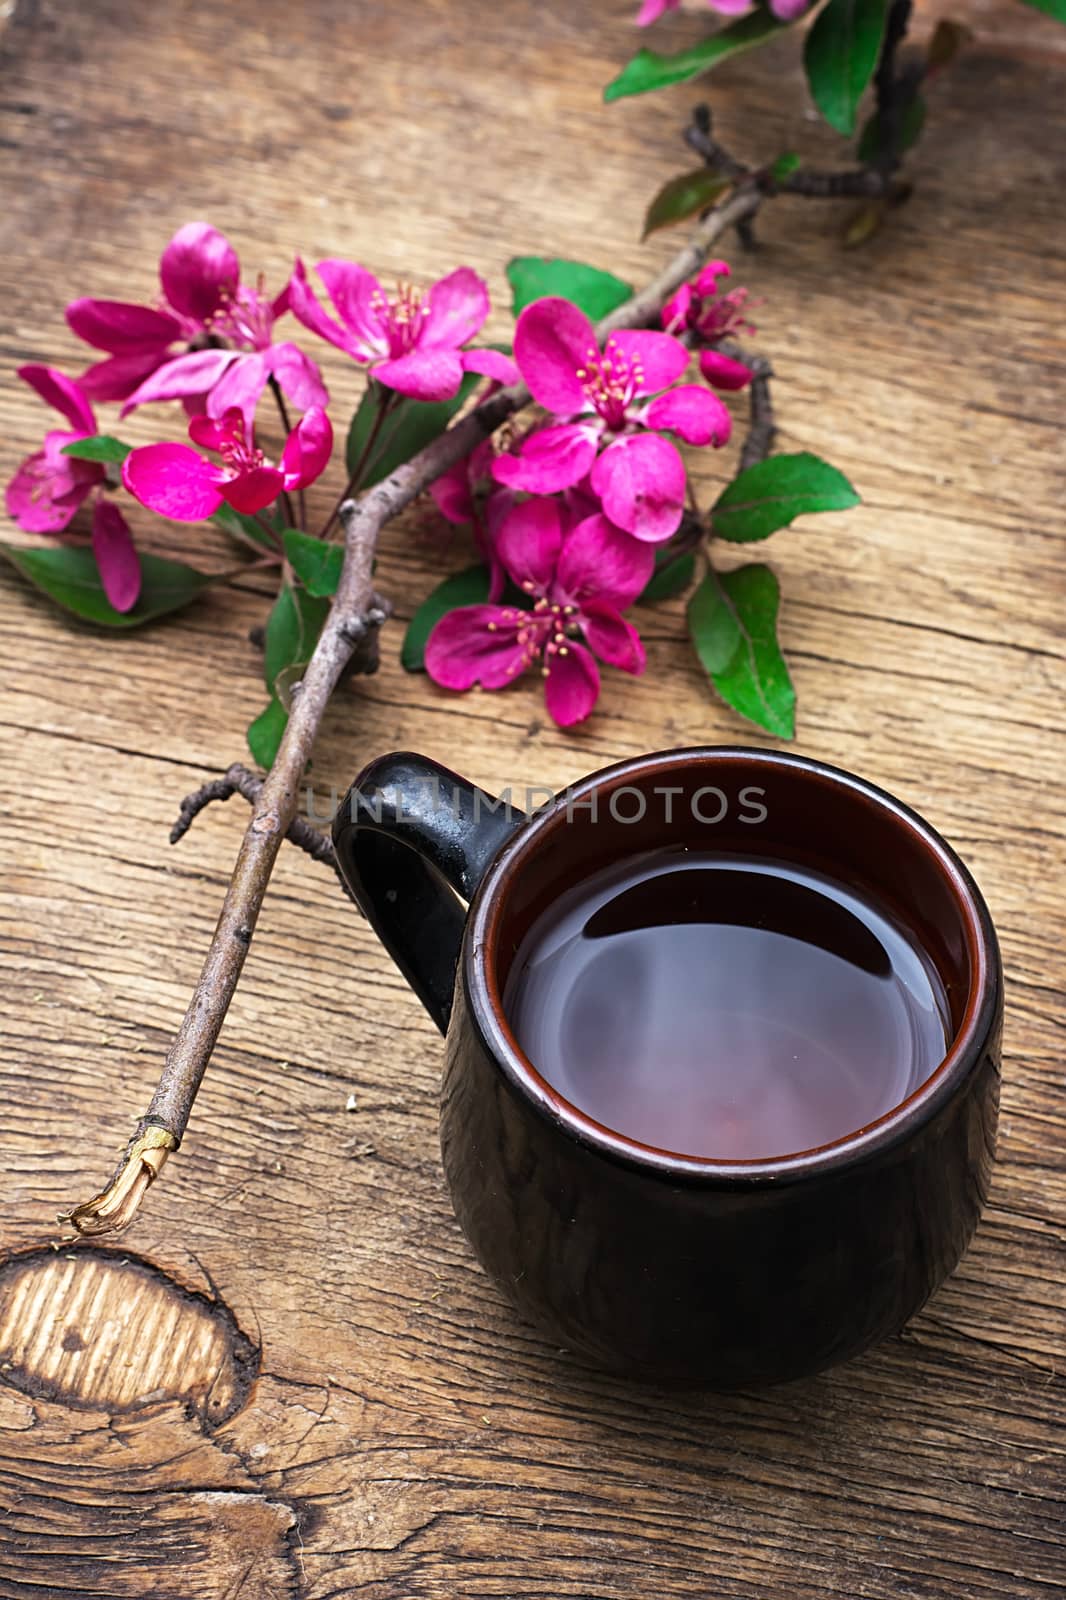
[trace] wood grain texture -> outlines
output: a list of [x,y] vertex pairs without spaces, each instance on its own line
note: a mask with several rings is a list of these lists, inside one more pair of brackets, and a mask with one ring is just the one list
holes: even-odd
[[[716,1399],[634,1388],[585,1370],[512,1318],[470,1257],[449,1210],[435,1147],[439,1040],[328,873],[285,851],[187,1140],[127,1244],[181,1291],[224,1302],[261,1367],[241,1406],[220,1424],[171,1390],[110,1407],[0,1383],[0,1595],[262,1599],[527,1600],[1048,1600],[1064,1586],[1063,960],[1064,752],[1061,261],[1066,33],[1025,6],[976,0],[957,8],[981,33],[937,88],[912,201],[864,252],[837,250],[844,208],[781,201],[760,220],[761,250],[737,272],[762,297],[758,344],[774,357],[782,448],[823,451],[858,484],[865,505],[776,536],[767,550],[784,588],[783,636],[800,696],[800,751],[855,768],[921,809],[960,848],[985,890],[1005,948],[1009,997],[1000,1155],[988,1214],[960,1271],[898,1340],[839,1371],[773,1392]],[[60,308],[72,295],[151,296],[157,250],[179,223],[205,214],[232,235],[248,269],[280,284],[294,253],[356,256],[388,280],[474,264],[504,306],[503,260],[512,252],[569,253],[643,280],[670,246],[635,242],[648,193],[685,160],[676,136],[692,92],[601,108],[598,90],[632,47],[631,3],[243,3],[21,0],[3,36],[0,472],[39,442],[44,412],[11,376],[22,360],[80,361]],[[248,631],[265,606],[253,578],[150,632],[103,642],[6,577],[0,586],[3,794],[0,1031],[0,1248],[12,1258],[59,1241],[52,1216],[98,1183],[148,1096],[213,926],[242,825],[234,802],[205,814],[176,851],[165,840],[181,795],[243,754],[243,729],[264,699]],[[369,755],[404,745],[460,766],[481,785],[561,784],[601,763],[671,743],[758,740],[715,701],[683,642],[677,601],[645,613],[650,671],[637,683],[611,676],[598,713],[576,734],[552,727],[530,683],[502,696],[453,698],[397,666],[398,627],[386,630],[383,671],[337,696],[314,764],[311,802],[322,812]],[[730,65],[713,86],[719,131],[744,154],[835,160],[836,140],[808,118],[797,51],[786,42]],[[446,561],[415,516],[388,530],[380,581],[405,618]],[[229,558],[216,536],[193,528],[178,535],[196,561]],[[325,363],[335,394],[354,400],[359,378],[340,360]],[[699,34],[695,15],[669,25],[678,44]],[[55,1299],[58,1339],[78,1320]],[[705,496],[725,468],[702,466]]]

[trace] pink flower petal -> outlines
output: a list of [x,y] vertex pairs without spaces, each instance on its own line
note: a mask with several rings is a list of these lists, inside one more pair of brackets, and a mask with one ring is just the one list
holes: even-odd
[[700,298],[712,296],[717,292],[719,278],[730,278],[732,270],[729,264],[723,260],[714,260],[705,264],[695,280],[695,291]]
[[[380,284],[374,275],[358,264],[336,259],[328,259],[318,263],[317,270],[348,335],[351,350],[359,359],[368,360],[377,355],[383,356],[389,353],[387,333],[376,305],[385,298]],[[294,286],[290,282],[290,298]]]
[[237,351],[212,349],[187,353],[165,363],[143,382],[127,400],[119,414],[124,417],[142,404],[181,398],[210,392],[233,363],[241,359]]
[[322,380],[319,368],[299,347],[290,342],[283,342],[272,347],[266,354],[272,372],[284,393],[300,411],[305,411],[313,407],[325,408],[329,402],[328,391]]
[[647,26],[655,21],[666,12],[680,7],[681,0],[644,0],[636,18],[637,26]]
[[[479,550],[489,565],[490,573],[490,583],[488,599],[493,602],[498,601],[506,585],[507,575],[497,551],[497,545],[500,529],[517,502],[514,492],[504,487],[497,487],[490,493],[484,503],[482,520],[480,524],[475,523],[475,539]],[[490,468],[492,458],[491,441],[484,441],[490,447],[485,462],[486,471]]]
[[92,365],[79,375],[78,382],[84,394],[91,399],[101,402],[127,399],[159,367],[169,359],[163,346],[148,350],[113,356]]
[[548,711],[557,725],[564,727],[571,726],[585,719],[594,707],[600,691],[600,676],[595,660],[590,651],[580,643],[570,640],[565,647],[567,653],[554,652],[548,663],[549,670],[545,683],[545,700]]
[[685,283],[679,289],[664,305],[661,315],[662,329],[672,334],[679,334],[686,327],[693,296],[692,284]]
[[105,474],[102,464],[88,462],[63,454],[67,446],[86,437],[80,432],[74,432],[64,429],[52,429],[45,434],[42,444],[43,453],[50,473],[57,481],[57,493],[65,493],[75,479],[85,479],[91,483],[104,478]]
[[721,15],[728,16],[740,15],[752,9],[752,0],[707,0],[712,9]]
[[646,665],[646,655],[637,629],[618,614],[612,606],[591,600],[582,608],[581,625],[588,644],[595,654],[610,665],[635,675],[642,674]]
[[681,341],[666,333],[644,330],[623,330],[610,336],[605,346],[605,355],[609,357],[613,348],[619,351],[631,365],[635,363],[642,369],[643,378],[636,392],[642,394],[655,393],[675,381],[687,368],[690,357],[688,349]]
[[97,432],[94,414],[78,383],[58,370],[44,365],[30,363],[17,368],[17,376],[25,382],[50,406],[59,412],[70,424],[73,430],[83,436]]
[[520,315],[516,327],[514,346],[515,359],[524,379],[538,403],[558,415],[567,416],[586,408],[588,402],[581,380],[575,375],[588,360],[598,358],[599,350],[594,330],[588,317],[570,302],[560,297],[545,297],[527,306]]
[[770,0],[770,8],[772,12],[780,21],[791,22],[803,14],[808,8],[812,0]]
[[456,349],[478,334],[488,314],[490,307],[487,285],[473,269],[464,267],[454,271],[434,284],[428,294],[428,315],[423,318],[423,325],[416,344],[423,349]]
[[653,546],[624,532],[598,512],[578,523],[566,538],[558,562],[553,597],[580,604],[593,597],[620,610],[632,603],[650,580],[655,560]]
[[563,544],[563,535],[557,502],[547,498],[535,497],[515,505],[500,526],[494,540],[496,553],[514,581],[528,592],[543,595],[548,591],[555,574],[556,563]]
[[247,515],[253,515],[271,504],[285,486],[285,476],[277,467],[262,466],[253,468],[219,484],[223,498],[238,511]]
[[726,391],[740,391],[750,382],[753,375],[751,369],[743,363],[716,350],[706,349],[700,352],[699,363],[701,374],[713,387]]
[[464,371],[478,373],[491,378],[501,384],[509,385],[518,381],[519,373],[516,363],[502,352],[484,348],[480,348],[462,352],[461,359]]
[[463,458],[430,484],[429,492],[442,516],[451,524],[458,526],[471,521],[474,515],[474,505],[469,472],[469,458]]
[[[188,429],[189,435],[194,443],[208,449],[219,451],[234,441],[235,433],[231,420],[219,420],[205,413],[195,415],[190,418]],[[242,421],[242,430],[246,426]]]
[[66,307],[66,319],[73,332],[86,343],[114,354],[158,348],[163,349],[182,336],[182,327],[179,321],[168,313],[131,303],[81,297]]
[[452,398],[458,392],[463,376],[463,364],[458,354],[450,350],[417,348],[405,355],[375,363],[372,367],[374,378],[400,393],[419,400],[438,401]]
[[120,509],[111,501],[101,497],[97,500],[93,514],[92,547],[106,597],[117,611],[126,612],[135,605],[141,590],[141,570],[130,529]]
[[492,605],[478,605],[458,608],[444,616],[431,631],[425,650],[425,667],[430,676],[443,687],[466,691],[478,683],[488,691],[504,687],[522,672],[527,664],[523,647],[518,642],[519,623],[513,610]]
[[655,543],[668,539],[680,525],[685,491],[685,469],[676,448],[667,441],[650,432],[617,440],[597,459],[591,474],[592,486],[601,499],[605,513],[618,526],[640,539]]
[[240,273],[238,257],[230,244],[218,230],[204,222],[192,222],[179,229],[164,251],[160,263],[160,276],[165,298],[174,310],[202,325],[206,323],[226,299],[237,292]]
[[8,513],[19,526],[29,532],[54,534],[63,531],[69,524],[78,508],[100,478],[93,476],[75,476],[68,471],[58,475],[48,461],[43,450],[28,457],[21,463],[7,487],[6,502]]
[[319,477],[329,461],[333,445],[333,431],[328,415],[320,406],[308,410],[289,436],[282,456],[281,465],[285,489],[299,489],[307,487]]
[[703,387],[693,384],[675,387],[651,402],[644,415],[644,422],[649,428],[674,432],[689,444],[703,446],[710,444],[721,447],[729,440],[732,424],[731,415],[721,400]]
[[[255,352],[240,352],[230,363],[216,383],[207,391],[206,402],[207,416],[217,419],[221,418],[230,410],[237,409],[250,423],[255,415],[259,400],[269,376],[269,362],[265,353]],[[198,439],[201,444],[207,441]]]
[[326,313],[310,287],[303,262],[297,257],[289,287],[289,308],[300,322],[319,337],[335,345],[357,360],[367,361],[374,352],[367,348],[365,340],[359,340]]
[[122,465],[123,486],[140,502],[159,514],[178,521],[199,522],[211,517],[223,502],[220,486],[225,474],[187,445],[170,441],[155,443],[133,450]]
[[579,424],[565,424],[535,431],[522,440],[517,454],[502,454],[495,459],[492,470],[496,480],[515,489],[541,493],[551,493],[579,483],[588,472],[596,457],[597,435],[595,429]]

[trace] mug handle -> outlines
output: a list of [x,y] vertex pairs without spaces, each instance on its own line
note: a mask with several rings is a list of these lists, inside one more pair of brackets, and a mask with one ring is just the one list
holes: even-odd
[[332,836],[341,875],[364,914],[442,1033],[447,1030],[466,914],[462,901],[469,902],[497,850],[528,817],[506,802],[500,802],[444,766],[415,753],[398,752],[373,760],[357,777],[333,821]]

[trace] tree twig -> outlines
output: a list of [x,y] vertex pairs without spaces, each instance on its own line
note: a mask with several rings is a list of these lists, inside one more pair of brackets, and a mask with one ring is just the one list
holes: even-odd
[[777,192],[815,198],[878,198],[886,192],[887,180],[883,173],[869,168],[861,167],[836,171],[824,171],[813,169],[799,169],[776,185]]
[[[815,198],[877,198],[887,191],[889,173],[867,166],[835,171],[802,168],[781,179],[774,178],[770,169],[754,169],[734,156],[714,135],[711,109],[705,102],[693,107],[690,122],[683,131],[683,139],[704,161],[706,165],[742,185],[753,184],[767,197],[786,194]],[[882,92],[887,107],[898,84],[893,74],[892,55],[905,30],[911,0],[895,0],[892,15],[897,17],[896,29],[900,27],[898,17],[902,13],[902,31],[887,33],[879,71],[886,67],[888,75],[878,92],[880,109]],[[745,248],[751,249],[754,241],[753,212],[747,212],[736,221],[737,234]],[[889,52],[890,35],[894,41]],[[888,29],[894,28],[890,18]]]
[[[164,1064],[159,1084],[107,1188],[65,1217],[80,1234],[99,1235],[119,1231],[131,1224],[147,1189],[184,1135],[190,1112],[241,973],[276,856],[296,816],[298,790],[325,708],[352,655],[384,619],[372,586],[371,570],[379,532],[432,483],[531,398],[524,385],[516,384],[498,391],[384,480],[341,508],[346,543],[342,574],[334,602],[294,703],[277,757],[256,798],[212,941],[187,1011]],[[642,327],[657,320],[665,301],[699,269],[721,236],[757,210],[764,197],[755,186],[742,187],[702,219],[690,241],[652,281],[598,324],[600,339],[616,329]]]
[[878,148],[874,165],[887,178],[900,166],[901,157],[899,146],[903,117],[918,88],[921,74],[897,73],[895,56],[906,35],[912,12],[912,0],[893,0],[888,12],[880,56],[874,77],[874,87],[878,118]]
[[[233,763],[223,776],[208,781],[180,802],[179,815],[170,832],[170,844],[177,844],[185,835],[198,815],[211,803],[228,801],[236,793],[253,806],[257,803],[264,780],[241,763]],[[336,860],[331,839],[303,817],[296,815],[290,824],[286,834],[287,839],[315,860],[336,870]]]
[[713,120],[710,105],[701,102],[693,108],[691,119],[683,134],[685,141],[703,160],[706,165],[733,179],[739,179],[748,175],[748,169],[713,136]]
[[276,856],[296,814],[298,788],[325,708],[355,649],[364,644],[368,631],[384,620],[384,610],[376,605],[371,572],[379,522],[362,507],[349,503],[344,510],[346,537],[344,565],[334,603],[296,697],[276,759],[257,796],[222,907],[222,911],[188,1009],[164,1065],[159,1084],[111,1183],[105,1190],[70,1213],[69,1220],[80,1233],[98,1235],[123,1229],[134,1217],[145,1192],[181,1140],[197,1092],[240,976]]
[[769,455],[777,432],[770,390],[771,366],[764,358],[756,358],[758,366],[753,365],[753,376],[749,388],[749,430],[739,457],[739,471],[743,471],[760,462]]

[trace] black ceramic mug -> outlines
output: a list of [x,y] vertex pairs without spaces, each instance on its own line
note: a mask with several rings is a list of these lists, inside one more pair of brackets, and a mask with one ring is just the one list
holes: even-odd
[[[363,771],[338,813],[332,833],[342,871],[360,905],[447,1040],[440,1123],[444,1165],[458,1219],[481,1262],[510,1297],[555,1342],[610,1368],[653,1379],[679,1378],[724,1388],[796,1378],[855,1355],[899,1329],[956,1266],[974,1231],[988,1189],[998,1106],[1002,976],[995,934],[980,892],[956,855],[931,827],[900,802],[854,775],[802,758],[761,750],[710,748],[663,752],[625,762],[587,777],[529,818],[422,756],[394,753]],[[908,929],[937,970],[947,1002],[951,1040],[945,1059],[909,1097],[863,1129],[821,1147],[773,1159],[726,1161],[672,1153],[619,1134],[578,1110],[543,1078],[517,1044],[502,1003],[508,976],[524,934],[566,889],[628,856],[675,845],[741,854],[752,850],[751,798],[759,793],[759,856],[817,866],[837,881],[860,886]],[[672,806],[638,803],[666,789],[676,796]]]

